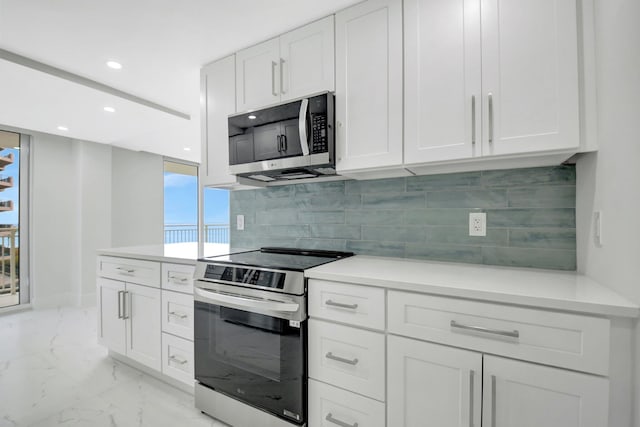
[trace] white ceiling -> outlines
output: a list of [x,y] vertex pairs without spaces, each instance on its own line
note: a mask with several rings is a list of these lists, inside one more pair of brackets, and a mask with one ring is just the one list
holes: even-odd
[[[0,0],[0,48],[96,81],[191,116],[190,121],[111,95],[0,59],[0,124],[109,144],[199,162],[200,154],[199,107],[199,69],[206,63],[334,12],[359,0],[111,0],[107,1],[83,0]],[[118,71],[105,67],[106,60],[115,60],[123,64],[123,69]],[[102,111],[106,105],[116,107],[115,114]],[[60,125],[68,127],[68,131],[57,130]]]

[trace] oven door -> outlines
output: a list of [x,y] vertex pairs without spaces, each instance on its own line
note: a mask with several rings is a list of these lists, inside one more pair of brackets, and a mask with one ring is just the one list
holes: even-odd
[[[195,288],[195,332],[195,378],[203,385],[228,395],[290,421],[302,424],[306,421],[306,355],[307,333],[306,321],[291,319],[293,312],[301,313],[296,306],[304,304],[303,300],[297,301],[284,298],[260,297],[253,295],[241,295],[234,292]],[[261,292],[268,295],[273,293]]]

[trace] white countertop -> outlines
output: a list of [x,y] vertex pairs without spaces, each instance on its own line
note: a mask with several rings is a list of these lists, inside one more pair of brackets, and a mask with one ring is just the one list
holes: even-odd
[[637,317],[640,313],[640,307],[606,287],[583,275],[572,272],[565,272],[479,265],[411,260],[358,255],[323,265],[305,271],[305,275],[310,278],[382,287],[393,289],[489,301],[579,312],[618,317]]
[[[195,241],[188,243],[177,243],[161,245],[153,245],[122,247],[116,248],[101,249],[97,251],[97,255],[102,255],[162,262],[168,262],[194,265],[198,257],[198,245]],[[207,243],[204,248],[206,256],[220,255],[229,253],[229,244],[213,244]]]

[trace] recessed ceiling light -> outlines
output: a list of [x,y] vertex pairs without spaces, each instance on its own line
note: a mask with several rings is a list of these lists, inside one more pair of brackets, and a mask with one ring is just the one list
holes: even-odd
[[249,114],[248,119],[253,120],[255,120],[257,117],[254,115],[250,115]]
[[106,64],[109,68],[115,69],[117,70],[122,69],[122,64],[121,64],[118,62],[110,60],[111,61],[107,61]]
[[116,111],[114,107],[106,106],[102,109],[105,109],[103,110],[107,112],[114,113]]
[[58,126],[57,129],[63,131],[67,131],[69,130],[68,127],[64,126]]
[[191,148],[187,147],[184,147],[184,151],[191,151]]

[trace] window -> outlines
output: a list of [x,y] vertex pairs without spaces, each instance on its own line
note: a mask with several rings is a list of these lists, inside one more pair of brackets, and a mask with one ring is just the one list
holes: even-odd
[[0,308],[24,304],[29,302],[27,266],[28,260],[27,205],[29,136],[0,130]]
[[227,253],[229,252],[229,220],[230,216],[229,209],[229,191],[224,189],[204,188],[203,193],[203,229],[204,241],[203,256],[210,256]]
[[195,165],[170,161],[164,161],[164,244],[171,244],[198,243],[198,169]]

